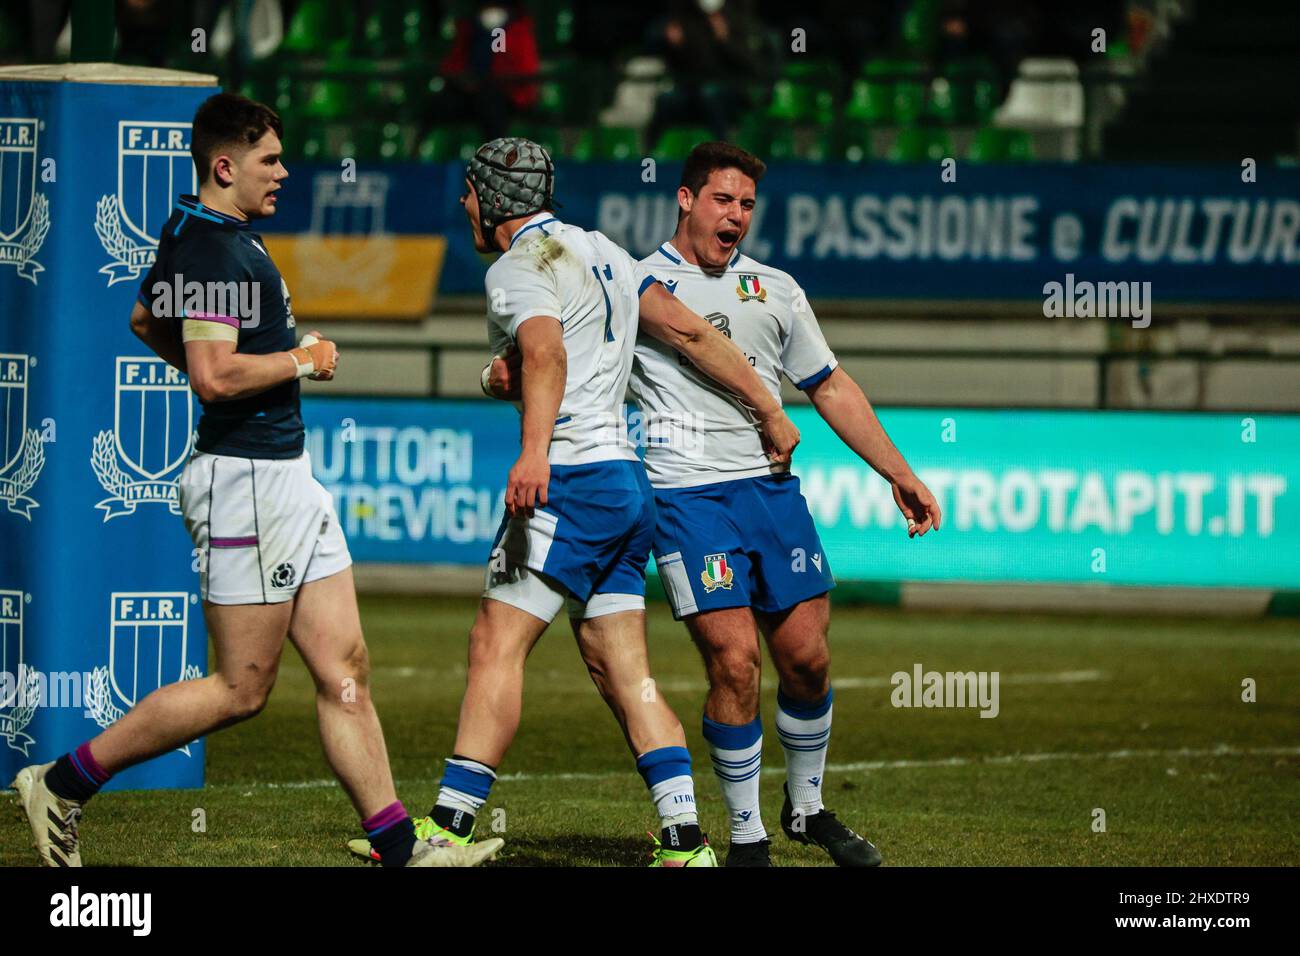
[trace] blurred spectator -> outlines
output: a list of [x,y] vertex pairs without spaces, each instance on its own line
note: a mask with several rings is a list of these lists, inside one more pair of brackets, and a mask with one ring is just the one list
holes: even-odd
[[485,139],[506,135],[512,119],[530,112],[539,99],[538,73],[540,64],[533,21],[519,3],[481,1],[474,17],[457,17],[453,46],[440,65],[439,72],[447,81],[445,89],[436,97],[433,106],[434,119],[440,122],[478,122]]
[[665,127],[698,123],[708,127],[715,139],[725,139],[729,128],[749,105],[748,85],[769,78],[761,48],[769,39],[749,4],[734,0],[677,0],[669,17],[652,27],[651,52],[664,58],[675,88],[659,97],[646,139],[652,149]]

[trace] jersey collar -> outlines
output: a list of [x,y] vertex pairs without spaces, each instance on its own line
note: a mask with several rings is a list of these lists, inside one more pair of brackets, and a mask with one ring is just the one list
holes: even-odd
[[512,236],[509,246],[511,250],[523,234],[533,229],[542,229],[544,235],[546,231],[543,227],[550,223],[558,223],[559,221],[551,212],[543,212],[535,215],[528,220],[525,225],[521,228]]
[[[657,252],[666,259],[675,265],[689,265],[681,254],[670,241],[666,241],[658,247]],[[741,255],[740,249],[737,249],[726,267],[729,269],[735,267]]]
[[242,220],[215,210],[207,206],[198,200],[197,196],[191,195],[181,195],[177,202],[176,209],[194,217],[240,228],[246,228],[250,225],[248,220]]

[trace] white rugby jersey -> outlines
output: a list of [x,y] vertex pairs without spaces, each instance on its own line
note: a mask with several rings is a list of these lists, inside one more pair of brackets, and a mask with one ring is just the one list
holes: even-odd
[[486,281],[489,343],[495,354],[502,354],[515,339],[520,324],[534,316],[554,316],[562,322],[567,361],[567,379],[548,454],[550,464],[570,465],[615,459],[636,460],[635,450],[627,440],[623,409],[637,335],[640,293],[653,279],[627,252],[603,235],[560,222],[549,212],[532,217],[513,237],[509,249],[487,270]]
[[[629,394],[641,409],[646,447],[645,466],[653,487],[687,487],[764,475],[788,470],[788,466],[771,464],[764,452],[755,417],[728,391],[703,374],[674,349],[644,334],[637,341]],[[714,276],[687,262],[669,242],[639,263],[685,304],[731,338],[744,353],[770,392],[780,400],[780,375],[785,374],[798,388],[807,388],[826,378],[838,363],[827,344],[803,292],[790,275],[736,252],[723,275]]]

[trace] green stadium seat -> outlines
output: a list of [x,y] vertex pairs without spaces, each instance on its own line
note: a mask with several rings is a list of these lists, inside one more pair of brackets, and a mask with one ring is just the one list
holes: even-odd
[[[845,113],[852,118],[882,124],[915,125],[924,114],[926,88],[925,83],[926,66],[921,62],[912,59],[883,57],[870,60],[864,64],[861,80],[855,83],[851,102],[856,108]],[[868,84],[866,90],[859,86],[863,81]]]
[[955,114],[953,122],[964,125],[972,125],[986,123],[998,105],[998,72],[992,61],[981,57],[973,57],[954,61],[948,68],[948,78],[952,85],[952,95]]
[[787,79],[778,79],[774,84],[772,90],[772,98],[766,114],[774,120],[789,122],[811,122],[814,117],[814,109],[813,88],[801,82]]
[[1011,162],[1032,162],[1034,157],[1031,133],[1024,130],[1006,130],[1009,135],[1007,146],[1007,159]]
[[984,127],[977,130],[968,147],[966,157],[968,161],[976,163],[993,163],[1006,161],[1006,141],[1003,135],[1005,131],[994,127]]
[[352,38],[353,5],[335,0],[303,0],[293,15],[280,50],[303,56],[346,52]]
[[849,99],[844,108],[844,117],[863,123],[878,125],[889,125],[893,118],[892,85],[867,79],[857,79],[852,85]]
[[925,106],[925,85],[920,81],[903,80],[895,83],[893,87],[893,119],[896,124],[902,126],[913,126],[923,117]]
[[1032,139],[1028,132],[1021,130],[1013,130],[994,127],[983,127],[976,132],[967,151],[967,160],[978,163],[1027,162],[1033,159]]
[[317,82],[311,87],[306,100],[302,105],[302,112],[306,116],[322,120],[340,120],[349,118],[354,115],[356,107],[352,84],[344,80],[327,78]]
[[952,125],[956,123],[957,117],[957,110],[954,92],[954,84],[948,79],[944,77],[936,77],[930,85],[926,114],[929,119],[941,125]]
[[939,35],[939,20],[941,12],[941,3],[936,0],[914,0],[902,16],[900,24],[900,39],[902,47],[910,53],[917,56],[928,57],[933,54],[937,46]]
[[401,124],[394,122],[390,122],[382,124],[379,146],[379,158],[387,163],[407,159],[407,138],[406,131]]
[[898,163],[911,163],[941,160],[952,155],[950,142],[946,132],[939,129],[905,128],[900,130],[897,137],[885,156],[888,161]]
[[592,126],[579,131],[571,146],[565,153],[567,158],[583,161],[633,161],[641,158],[640,135],[637,129],[629,127],[612,127]]
[[684,160],[692,148],[699,143],[713,140],[713,136],[707,128],[691,126],[675,126],[665,129],[653,151],[657,159],[663,161]]
[[417,157],[422,162],[468,161],[480,143],[481,137],[476,127],[465,125],[435,127],[422,139],[417,148]]

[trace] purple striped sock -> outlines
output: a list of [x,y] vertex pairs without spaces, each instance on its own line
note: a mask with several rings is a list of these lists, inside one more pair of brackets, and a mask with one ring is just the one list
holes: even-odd
[[372,837],[407,818],[408,815],[401,801],[396,801],[362,821],[362,828]]
[[84,742],[71,753],[73,765],[88,781],[98,787],[102,787],[113,775],[107,771],[100,765],[91,752],[88,742]]

